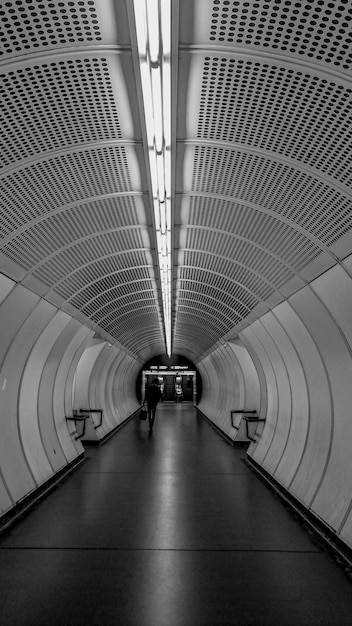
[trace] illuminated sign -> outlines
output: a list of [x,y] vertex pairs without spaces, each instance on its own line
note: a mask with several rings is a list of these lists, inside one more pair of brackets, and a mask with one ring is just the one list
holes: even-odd
[[155,365],[151,365],[149,369],[154,371],[163,370],[171,370],[175,371],[182,370],[188,370],[189,368],[189,366],[188,365],[176,366],[178,365],[167,367],[169,366],[165,366],[161,365],[159,366]]

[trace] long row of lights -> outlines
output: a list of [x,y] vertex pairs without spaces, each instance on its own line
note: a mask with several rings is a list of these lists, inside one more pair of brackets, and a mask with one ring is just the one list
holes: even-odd
[[172,276],[171,237],[171,0],[133,0],[136,25],[137,39],[144,105],[153,201],[157,250],[161,280],[166,346],[167,355],[171,355],[171,298]]

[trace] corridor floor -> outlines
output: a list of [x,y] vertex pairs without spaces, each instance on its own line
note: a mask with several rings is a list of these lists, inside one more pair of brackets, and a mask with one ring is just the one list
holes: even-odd
[[74,626],[79,625],[154,626],[253,625],[284,626],[320,624],[335,626],[352,625],[352,584],[330,556],[317,544],[266,486],[243,462],[245,450],[230,447],[190,405],[162,404],[158,409],[154,431],[150,436],[146,422],[133,419],[103,446],[87,449],[85,462],[0,540],[0,626]]

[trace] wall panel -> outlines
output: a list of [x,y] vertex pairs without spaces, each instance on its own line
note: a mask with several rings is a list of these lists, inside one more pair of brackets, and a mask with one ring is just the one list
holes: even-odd
[[[282,339],[282,336],[278,338],[279,330],[279,324],[271,312],[263,316],[259,322],[254,325],[254,330],[263,346],[272,368],[273,374],[273,378],[268,378],[267,388],[268,390],[268,399],[275,398],[274,404],[276,413],[276,417],[272,414],[275,421],[275,426],[272,441],[263,461],[263,467],[272,474],[275,475],[277,467],[281,460],[288,440],[291,425],[292,411],[292,402],[291,389],[286,364],[274,339]],[[285,475],[280,473],[275,476],[280,483]]]
[[0,308],[0,322],[1,332],[0,353],[1,375],[0,385],[1,393],[1,420],[0,455],[2,477],[14,503],[21,499],[23,495],[35,489],[36,483],[32,472],[25,457],[18,422],[18,391],[24,366],[31,346],[21,344],[26,334],[21,332],[26,321],[41,299],[23,287],[16,287],[5,299]]
[[110,390],[111,410],[118,415],[118,422],[119,424],[135,411],[137,410],[139,405],[137,400],[136,391],[136,380],[142,363],[140,363],[127,354],[123,354],[122,360],[116,358],[111,368],[110,385]]
[[93,420],[87,420],[86,431],[83,441],[92,440],[100,440],[131,415],[138,407],[135,388],[136,378],[140,368],[140,364],[116,346],[101,341],[96,345],[89,345],[83,353],[77,368],[75,382],[75,396],[74,405],[76,409],[83,407],[103,409],[103,420],[101,426],[95,428],[99,415],[93,415]]
[[[1,329],[0,354],[0,420],[1,426],[0,449],[0,515],[8,511],[61,470],[85,453],[81,441],[77,440],[74,422],[65,419],[73,416],[73,390],[77,367],[82,355],[94,340],[92,331],[28,289],[0,274],[0,319]],[[138,407],[135,391],[135,380],[141,364],[115,347],[108,351],[104,341],[99,347],[90,364],[84,396],[89,404],[92,398],[108,399],[110,406],[110,428],[104,427],[107,432],[117,425]],[[95,365],[99,360],[99,352],[105,354],[95,371]]]
[[5,485],[1,472],[0,473],[0,515],[3,515],[5,513],[14,506],[15,503],[8,490]]
[[[73,407],[75,410],[86,409],[103,409],[99,403],[97,404],[94,398],[92,400],[91,383],[91,377],[97,360],[106,343],[101,340],[96,340],[92,339],[90,343],[93,345],[87,345],[78,363],[75,374]],[[92,413],[85,423],[85,434],[81,441],[92,440],[97,440],[100,438],[97,431],[104,434],[104,424],[98,429],[95,428],[96,421],[99,415]],[[104,423],[106,423],[106,416],[104,412]]]
[[[352,344],[352,280],[340,265],[335,267],[312,283],[314,291],[319,297],[335,320],[342,334],[342,338],[346,344],[347,356],[343,345],[341,348],[350,367]],[[352,526],[351,505],[352,495],[349,488],[351,467],[348,441],[352,435],[351,410],[349,403],[349,385],[345,397],[345,404],[335,411],[334,436],[332,451],[332,461],[335,465],[336,479],[342,481],[346,493],[344,499],[346,506],[346,519],[342,519],[341,537],[352,546]],[[347,381],[351,371],[351,366],[347,372]],[[335,439],[339,437],[340,443]],[[340,463],[341,469],[337,469]]]
[[231,439],[243,440],[245,429],[240,416],[234,416],[233,422],[237,429],[231,425],[231,410],[259,410],[259,380],[252,360],[247,350],[239,340],[232,342],[228,342],[214,351],[196,365],[202,378],[203,388],[202,398],[198,406],[205,414],[211,420]]
[[[323,408],[323,414],[317,418],[323,420],[326,426],[325,433],[325,440],[330,442],[330,446],[323,476],[311,506],[312,510],[334,529],[338,528],[350,503],[351,497],[349,481],[352,474],[352,456],[346,442],[352,438],[352,421],[350,417],[350,408],[352,404],[352,359],[345,340],[334,320],[311,289],[307,288],[294,295],[290,301],[304,322],[318,347],[328,376],[331,399]],[[329,277],[325,274],[325,280],[329,281]],[[317,287],[322,285],[321,279]]]
[[[66,422],[66,416],[72,416],[72,386],[69,390],[68,383],[69,372],[72,366],[75,368],[83,349],[82,343],[91,336],[92,332],[76,321],[71,319],[55,343],[51,352],[50,357],[54,364],[51,374],[54,378],[52,383],[53,387],[53,392],[52,397],[54,421],[59,441],[68,462],[76,458],[78,454],[83,452],[83,447],[80,441],[75,441],[75,434],[76,430],[73,422]],[[71,377],[73,383],[74,372]]]
[[125,368],[124,363],[125,359],[125,355],[116,348],[112,348],[108,352],[105,350],[103,367],[101,371],[105,381],[103,396],[107,412],[115,428],[123,420],[125,413],[123,404],[124,402],[123,383],[125,374]]
[[255,367],[252,359],[246,347],[239,340],[235,340],[228,343],[230,347],[233,350],[237,359],[241,373],[241,379],[243,386],[243,391],[240,392],[239,405],[238,409],[243,408],[248,411],[252,410],[256,410],[259,415],[260,409],[260,387],[258,373]]
[[73,422],[67,422],[65,418],[72,415],[72,399],[69,406],[69,400],[65,396],[65,392],[68,373],[73,357],[84,339],[87,335],[87,329],[82,328],[79,323],[71,319],[68,324],[64,327],[54,344],[47,359],[45,371],[41,381],[42,395],[45,396],[45,384],[50,391],[48,398],[52,405],[52,409],[56,433],[67,462],[69,462],[76,458],[78,454],[83,452],[83,447],[81,443],[74,440],[75,428]]
[[216,401],[218,389],[218,384],[215,367],[214,366],[214,356],[213,353],[197,364],[203,380],[203,390],[201,399],[198,406],[214,423],[217,423],[217,414],[218,414]]
[[218,357],[215,364],[218,371],[219,379],[218,404],[220,413],[219,417],[221,426],[223,430],[227,429],[227,434],[234,440],[237,434],[235,429],[231,425],[231,411],[236,410],[240,407],[240,403],[243,399],[244,391],[244,385],[243,376],[238,361],[234,352],[228,344],[225,345],[216,353]]
[[[99,388],[99,393],[102,403],[105,407],[106,413],[112,428],[115,428],[122,420],[123,411],[121,407],[121,387],[123,376],[123,371],[122,366],[124,359],[124,354],[115,347],[109,349],[106,345],[104,351],[100,356],[99,362],[97,362],[96,367],[99,368],[99,377],[97,380]],[[114,394],[114,385],[116,385],[116,394]],[[101,384],[104,380],[104,385]]]
[[[229,342],[227,352],[231,352],[232,361],[236,364],[238,389],[237,392],[237,399],[238,405],[235,410],[246,409],[246,392],[244,370],[243,366],[244,359],[241,359],[241,349],[243,352],[247,352],[245,348],[239,345],[239,342],[235,344]],[[229,359],[229,368],[233,365]],[[249,405],[248,408],[249,411]]]
[[296,350],[303,368],[308,392],[308,407],[306,416],[302,415],[298,426],[302,431],[302,435],[306,438],[303,454],[290,487],[293,494],[306,505],[310,505],[323,474],[329,450],[331,433],[330,410],[330,399],[329,384],[326,371],[319,351],[307,328],[290,304],[284,303],[275,309],[275,313],[282,323]]
[[39,426],[38,413],[38,393],[41,375],[44,363],[41,352],[42,344],[38,341],[43,330],[54,316],[56,309],[44,300],[40,300],[38,304],[26,321],[17,336],[21,346],[22,355],[28,354],[28,358],[22,369],[22,378],[18,392],[18,420],[21,440],[25,456],[38,486],[51,477],[53,470],[44,447]]
[[0,305],[3,301],[14,287],[15,287],[16,283],[3,274],[0,274]]
[[[275,478],[286,487],[289,485],[298,467],[303,453],[306,437],[308,414],[308,394],[303,369],[297,353],[293,345],[279,320],[281,305],[274,309],[274,314],[265,315],[261,320],[273,339],[280,353],[280,359],[276,359],[276,364],[279,395],[279,413],[278,424],[272,446],[276,448],[283,448],[282,456],[274,472]],[[283,309],[287,308],[287,303],[283,303]],[[284,316],[281,312],[281,317],[284,321]]]
[[266,418],[265,426],[257,429],[258,435],[256,443],[252,444],[249,449],[250,454],[257,463],[262,464],[269,449],[274,436],[278,417],[278,394],[277,383],[274,370],[268,354],[259,338],[262,333],[262,328],[260,322],[256,322],[239,334],[240,338],[244,340],[250,349],[250,353],[254,352],[260,364],[258,371],[262,371],[265,379],[261,378],[261,389],[265,388],[265,402],[266,412],[259,415]]
[[57,311],[55,315],[43,331],[37,342],[35,349],[38,351],[37,362],[40,372],[40,380],[38,386],[38,416],[39,426],[44,447],[52,468],[56,472],[63,468],[67,464],[67,460],[57,434],[53,410],[53,390],[55,382],[55,376],[60,361],[55,359],[57,355],[60,359],[56,349],[58,340],[61,334],[69,323],[71,319],[68,315],[61,311]]
[[289,334],[290,320],[295,315],[288,303],[284,302],[274,309],[274,314],[280,324],[275,327],[276,342],[279,347],[286,365],[290,382],[292,405],[292,416],[289,435],[285,450],[282,458],[276,471],[277,475],[281,474],[281,481],[286,487],[290,485],[301,462],[304,453],[307,437],[309,422],[309,399],[307,383],[302,361],[292,339]]
[[197,365],[203,381],[203,390],[201,399],[198,405],[200,410],[219,428],[228,436],[233,438],[237,432],[231,427],[230,412],[231,408],[236,408],[237,403],[234,395],[239,397],[238,388],[237,375],[234,365],[231,370],[226,372],[227,387],[226,394],[222,393],[222,389],[224,381],[221,380],[223,371],[220,365],[222,359],[226,358],[226,354],[224,348],[218,348]]
[[[258,375],[251,357],[246,347],[238,340],[232,340],[228,343],[228,347],[233,351],[238,367],[238,381],[239,385],[238,406],[234,407],[238,411],[244,411],[241,413],[234,413],[232,417],[233,423],[237,430],[233,440],[240,442],[248,442],[246,422],[243,418],[243,414],[247,411],[256,411],[260,416],[260,388]],[[249,426],[250,432],[257,431],[258,424]]]

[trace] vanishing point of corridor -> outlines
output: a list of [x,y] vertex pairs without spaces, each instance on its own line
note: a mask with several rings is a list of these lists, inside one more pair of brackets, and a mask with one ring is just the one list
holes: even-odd
[[154,432],[149,434],[147,424],[135,418],[102,447],[88,448],[85,461],[24,519],[2,538],[0,545],[1,626],[78,625],[198,626],[215,624],[292,625],[324,624],[338,626],[352,623],[352,588],[348,579],[332,558],[302,527],[281,502],[245,463],[245,449],[229,446],[195,410],[191,404],[161,404],[158,409]]

